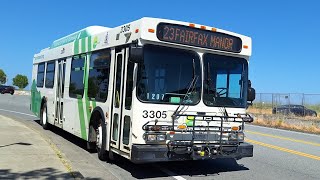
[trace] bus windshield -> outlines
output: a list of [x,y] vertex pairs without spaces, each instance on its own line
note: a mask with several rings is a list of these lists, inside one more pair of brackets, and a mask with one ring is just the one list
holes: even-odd
[[172,104],[190,104],[188,105],[196,104],[200,101],[201,81],[201,74],[200,61],[199,57],[195,52],[172,48],[149,45],[144,46],[144,63],[139,64],[138,71],[137,96],[141,101],[146,102]]
[[218,55],[212,54],[203,54],[204,72],[204,92],[203,99],[204,103],[208,106],[229,107],[246,107],[246,95],[247,87],[245,82],[247,82],[247,62],[245,59],[227,56]]

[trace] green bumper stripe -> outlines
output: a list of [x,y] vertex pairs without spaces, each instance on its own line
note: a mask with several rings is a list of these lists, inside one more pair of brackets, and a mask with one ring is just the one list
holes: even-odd
[[84,117],[83,104],[82,99],[78,99],[78,108],[80,121],[81,135],[82,139],[86,140],[87,139],[86,130]]

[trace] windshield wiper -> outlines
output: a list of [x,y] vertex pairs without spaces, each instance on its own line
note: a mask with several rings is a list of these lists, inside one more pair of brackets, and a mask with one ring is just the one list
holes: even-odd
[[211,79],[210,64],[208,61],[207,70],[207,87],[208,85],[207,90],[207,94],[210,94],[211,86],[213,89],[211,90],[215,93],[213,93],[215,98],[216,96],[216,88],[214,87],[213,80]]
[[[193,92],[196,85],[197,79],[198,81],[198,77],[199,76],[195,75],[195,63],[193,58],[193,77],[191,81],[187,91],[184,95],[182,101],[180,101],[179,105],[174,112],[172,116],[173,120],[175,119],[177,114],[179,113],[177,112],[180,112],[186,104],[186,102],[185,101],[188,96],[190,92]],[[182,104],[182,102],[184,102],[183,107],[182,106],[181,110],[179,110]]]

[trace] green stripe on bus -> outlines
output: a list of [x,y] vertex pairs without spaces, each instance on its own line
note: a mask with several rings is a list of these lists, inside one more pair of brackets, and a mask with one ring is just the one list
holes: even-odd
[[74,45],[74,54],[79,54],[79,40],[75,40]]
[[78,99],[78,108],[80,121],[81,135],[82,139],[86,140],[87,139],[86,130],[84,117],[83,104],[82,99]]
[[87,121],[90,122],[91,112],[89,108],[90,106],[90,102],[88,96],[88,66],[89,62],[88,64],[90,58],[87,58],[90,56],[88,55],[86,59],[85,64],[84,79],[85,79],[84,84],[85,89],[84,87],[85,96],[84,94],[85,98],[85,102],[86,108],[85,106],[87,117]]
[[87,48],[90,53],[91,49],[91,36],[89,36],[88,39],[88,48]]
[[41,99],[41,95],[40,91],[37,90],[37,88],[35,79],[34,78],[31,88],[31,110],[36,116],[41,117],[39,116],[40,114]]
[[81,39],[81,52],[84,53],[86,49],[85,44],[86,46],[86,38],[82,38],[84,39]]

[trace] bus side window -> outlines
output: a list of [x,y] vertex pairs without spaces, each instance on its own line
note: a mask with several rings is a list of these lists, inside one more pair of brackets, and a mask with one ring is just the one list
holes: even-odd
[[84,56],[82,57],[74,57],[72,61],[71,68],[70,82],[69,91],[69,96],[75,98],[80,98],[80,100],[83,96],[84,88],[83,80],[84,72],[84,66],[85,58]]
[[55,61],[51,61],[53,62],[49,62],[47,63],[46,74],[45,87],[48,88],[53,88],[54,84],[54,80],[55,66]]
[[41,87],[42,88],[44,84],[44,77],[45,67],[45,63],[42,63],[38,64],[37,80],[37,87]]
[[88,97],[92,100],[103,102],[107,100],[108,93],[109,77],[110,70],[111,52],[108,48],[107,50],[103,50],[92,53],[90,60],[89,76],[88,81]]

